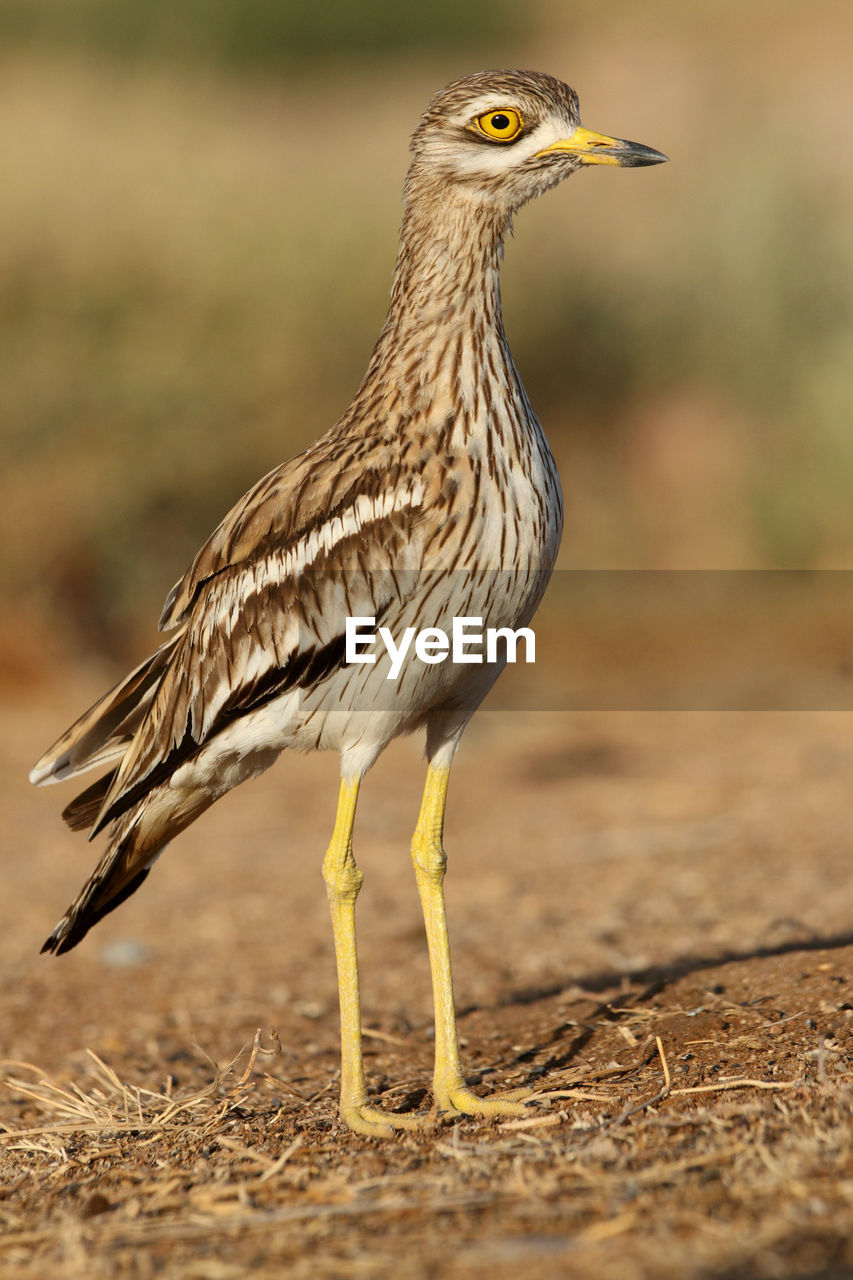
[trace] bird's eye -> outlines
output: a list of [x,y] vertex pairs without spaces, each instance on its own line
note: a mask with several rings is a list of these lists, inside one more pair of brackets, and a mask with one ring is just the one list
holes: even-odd
[[509,142],[516,138],[522,129],[522,121],[518,112],[512,108],[505,108],[500,110],[488,112],[476,118],[475,125],[477,130],[491,140],[499,142]]

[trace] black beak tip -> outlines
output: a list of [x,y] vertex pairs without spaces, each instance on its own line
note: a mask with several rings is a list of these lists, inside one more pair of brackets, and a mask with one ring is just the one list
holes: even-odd
[[645,145],[631,142],[621,161],[622,167],[644,167],[654,165],[668,161],[668,156],[661,152]]

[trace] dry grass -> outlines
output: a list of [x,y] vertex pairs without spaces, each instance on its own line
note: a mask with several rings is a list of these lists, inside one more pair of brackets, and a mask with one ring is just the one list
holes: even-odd
[[[64,1128],[73,1133],[101,1134],[105,1131],[149,1131],[175,1127],[182,1127],[186,1113],[191,1113],[201,1136],[219,1125],[230,1110],[238,1108],[249,1096],[251,1086],[245,1091],[259,1055],[281,1052],[277,1034],[273,1032],[273,1041],[277,1048],[264,1049],[261,1044],[260,1028],[248,1053],[248,1062],[238,1078],[236,1073],[242,1054],[223,1070],[216,1068],[213,1080],[205,1088],[173,1099],[170,1077],[160,1093],[123,1084],[113,1070],[89,1049],[91,1081],[86,1092],[75,1084],[65,1087],[27,1063],[0,1063],[1,1068],[29,1071],[39,1078],[33,1082],[10,1075],[3,1083],[15,1093],[32,1101],[47,1114],[66,1116],[65,1125],[55,1122],[42,1129],[10,1130],[7,1136],[22,1139],[55,1134]],[[15,1145],[10,1150],[26,1149]]]

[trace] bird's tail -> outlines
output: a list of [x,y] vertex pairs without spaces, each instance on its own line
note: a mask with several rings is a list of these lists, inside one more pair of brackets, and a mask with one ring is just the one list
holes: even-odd
[[[37,785],[58,782],[103,765],[114,764],[122,758],[136,730],[142,722],[182,635],[179,630],[174,636],[88,709],[37,762],[29,774],[30,781]],[[106,795],[113,774],[109,774],[70,804],[64,815],[74,830],[86,825],[81,804],[90,806],[84,810],[87,816],[97,797]],[[91,816],[94,821],[96,807]]]
[[[126,900],[143,882],[167,843],[195,820],[213,801],[214,797],[203,788],[177,791],[166,784],[153,787],[140,801],[111,824],[106,851],[92,874],[41,949],[61,955],[76,945],[96,923]],[[70,825],[87,825],[90,811],[98,807],[102,791],[109,782],[111,775],[107,775],[70,805],[64,816]]]
[[[36,764],[29,775],[34,784],[55,783],[101,766],[113,765],[103,776],[80,793],[61,814],[73,831],[87,829],[95,822],[121,761],[151,705],[182,634],[179,630],[175,635],[86,711]],[[140,886],[168,840],[192,821],[211,802],[203,795],[177,797],[154,785],[145,798],[112,822],[106,851],[88,881],[41,949],[61,954],[76,945],[93,925],[123,902]]]
[[122,822],[123,830],[114,832],[106,850],[95,870],[42,947],[40,951],[61,954],[73,948],[97,922],[127,899],[144,881],[160,850],[140,857],[135,845],[133,825]]

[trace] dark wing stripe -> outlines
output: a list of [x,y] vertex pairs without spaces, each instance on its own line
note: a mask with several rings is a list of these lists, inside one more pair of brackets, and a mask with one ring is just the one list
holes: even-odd
[[296,653],[284,667],[273,667],[248,685],[236,690],[228,700],[212,726],[210,737],[238,717],[256,710],[281,694],[298,686],[309,690],[343,664],[345,649],[345,635],[339,635],[320,649],[310,648]]
[[[345,635],[339,635],[320,649],[311,648],[298,653],[283,667],[272,667],[252,682],[234,691],[216,718],[202,743],[197,741],[192,732],[188,716],[182,739],[143,778],[120,794],[99,820],[91,832],[90,839],[97,835],[107,824],[120,817],[158,785],[168,779],[178,767],[194,756],[214,738],[241,717],[257,710],[297,686],[308,691],[342,665],[345,652]],[[77,798],[70,808],[88,800],[89,795],[102,785],[98,783]],[[100,792],[102,799],[108,789],[104,786]]]

